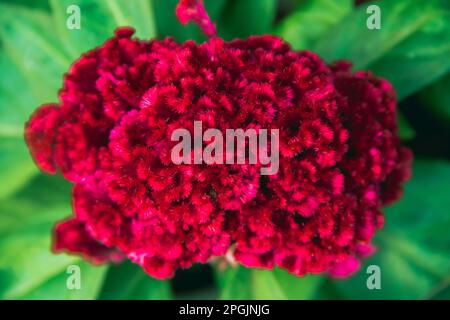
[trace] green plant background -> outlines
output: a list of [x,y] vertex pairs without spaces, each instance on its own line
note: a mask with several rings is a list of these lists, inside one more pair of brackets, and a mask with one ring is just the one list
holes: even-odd
[[[358,6],[347,0],[206,0],[206,8],[217,25],[219,34],[226,39],[268,33],[280,35],[296,49],[312,49],[329,61],[338,58],[351,58],[356,69],[368,69],[392,81],[399,95],[400,107],[400,133],[403,140],[415,151],[414,176],[406,186],[403,200],[386,209],[386,226],[376,237],[377,253],[366,261],[358,274],[346,280],[334,280],[322,275],[298,278],[278,269],[272,271],[230,267],[224,271],[207,265],[179,272],[172,281],[157,281],[147,276],[136,266],[129,263],[112,266],[93,266],[74,256],[52,254],[50,250],[51,232],[53,223],[71,214],[70,197],[71,186],[60,177],[41,174],[32,161],[23,140],[23,127],[33,110],[43,103],[57,101],[57,93],[62,83],[62,75],[81,53],[100,44],[113,34],[114,28],[120,25],[134,25],[140,38],[147,39],[171,36],[180,42],[191,38],[199,42],[206,40],[196,25],[180,26],[174,15],[175,0],[2,0],[0,6],[0,299],[167,299],[176,298],[275,299],[450,299],[450,6],[449,1],[397,0],[382,0],[373,2],[381,7],[382,30],[367,30],[366,25],[368,3]],[[82,274],[82,290],[66,290],[67,265],[79,264]],[[66,7],[75,3],[81,7],[81,30],[67,30],[66,25]],[[380,265],[382,290],[367,290],[366,265]]]

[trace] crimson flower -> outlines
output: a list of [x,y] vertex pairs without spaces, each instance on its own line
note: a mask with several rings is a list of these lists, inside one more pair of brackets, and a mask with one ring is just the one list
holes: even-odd
[[[340,61],[328,65],[317,55],[308,51],[295,52],[281,38],[265,35],[227,42],[216,36],[215,28],[198,0],[183,0],[176,11],[181,22],[196,21],[211,38],[201,45],[190,41],[180,44],[171,39],[144,41],[132,37],[132,28],[119,28],[113,37],[75,61],[65,76],[58,103],[40,106],[26,125],[25,136],[32,155],[40,169],[49,173],[59,172],[73,184],[73,215],[55,226],[54,250],[78,253],[96,263],[129,259],[138,264],[151,276],[162,279],[172,277],[177,268],[187,268],[196,263],[207,263],[212,257],[231,254],[238,263],[249,267],[272,268],[276,265],[296,275],[327,272],[335,276],[347,276],[359,267],[359,257],[372,253],[371,239],[383,223],[382,207],[400,197],[402,184],[410,177],[411,152],[401,145],[397,132],[395,91],[389,82],[365,71],[352,72],[350,62]],[[178,128],[192,128],[194,120],[202,120],[204,128],[253,128],[280,129],[279,171],[275,175],[261,176],[258,165],[176,165],[171,162],[171,133]]]

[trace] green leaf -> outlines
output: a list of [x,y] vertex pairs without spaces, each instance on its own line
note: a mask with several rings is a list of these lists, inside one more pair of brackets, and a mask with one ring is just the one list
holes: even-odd
[[343,298],[342,294],[339,291],[337,287],[336,289],[335,281],[337,280],[332,280],[326,277],[318,289],[316,291],[316,295],[315,293],[314,299],[319,300],[342,300]]
[[[72,60],[77,59],[82,53],[92,49],[100,45],[107,39],[113,36],[113,31],[115,26],[112,16],[102,4],[104,2],[95,2],[87,0],[50,0],[54,28],[61,46],[70,56]],[[77,5],[80,9],[80,29],[68,29],[66,23],[69,16],[66,10],[71,5]]]
[[4,182],[0,186],[0,200],[5,199],[27,183],[31,177],[37,174],[38,170],[31,159],[27,148],[22,138],[16,138],[2,137],[0,140],[0,154],[2,155],[0,158],[0,181]]
[[295,11],[282,20],[275,30],[275,34],[281,37],[290,43],[294,49],[305,49],[312,48],[317,41],[333,26],[341,20],[346,15],[351,11],[353,3],[351,0],[308,0],[301,3]]
[[152,7],[149,0],[136,0],[132,1],[126,0],[112,0],[103,2],[109,9],[119,26],[131,26],[136,29],[136,35],[144,39],[151,39],[156,37],[156,29]]
[[447,278],[434,288],[432,290],[428,296],[425,298],[432,300],[450,300],[450,276]]
[[[58,34],[59,38],[65,49],[69,52],[72,59],[78,58],[81,54],[98,46],[113,35],[114,30],[120,26],[131,26],[136,29],[136,35],[144,39],[150,39],[156,37],[155,23],[153,13],[153,9],[149,0],[137,0],[133,1],[121,0],[100,1],[80,0],[51,0],[51,5],[55,28]],[[80,14],[81,18],[80,29],[67,29],[66,22],[70,15],[66,10],[71,5],[77,5],[80,9]]]
[[[414,178],[405,186],[405,194],[402,200],[393,206],[386,209],[386,222],[385,229],[379,232],[375,239],[380,251],[367,261],[361,271],[355,276],[345,281],[335,281],[338,289],[346,298],[375,299],[421,299],[431,297],[437,288],[444,287],[450,276],[450,257],[447,252],[450,247],[450,237],[448,231],[450,227],[450,214],[445,208],[450,208],[450,199],[448,195],[450,176],[450,163],[446,162],[417,160],[414,166]],[[378,265],[381,270],[381,290],[369,290],[365,284],[369,275],[365,272],[367,265]]]
[[109,266],[108,265],[98,266],[94,266],[84,261],[81,260],[69,266],[76,266],[80,268],[80,289],[69,289],[67,286],[67,281],[71,275],[71,273],[67,272],[67,268],[37,288],[21,298],[29,300],[37,299],[38,300],[46,299],[57,300],[92,300],[97,298]]
[[[183,42],[189,40],[193,40],[199,43],[203,42],[207,39],[198,26],[191,22],[186,25],[182,25],[177,19],[175,13],[175,9],[179,1],[177,0],[152,0],[152,4],[154,9],[157,28],[158,37],[163,38],[167,36],[172,37],[179,42]],[[205,7],[212,21],[217,21],[225,6],[226,0],[215,0],[213,1],[205,1]]]
[[0,199],[4,199],[21,187],[33,176],[39,171],[33,163],[23,139],[24,125],[31,113],[40,103],[55,101],[58,89],[61,85],[63,72],[69,61],[65,55],[59,48],[58,40],[53,35],[49,17],[47,13],[37,10],[31,10],[10,5],[0,4],[0,33],[2,37],[2,51],[0,51],[0,66],[2,70],[0,77],[0,152],[2,156],[0,163],[0,179],[9,183],[3,183],[0,189]]
[[437,8],[429,3],[425,3],[419,0],[402,0],[396,1],[386,0],[382,0],[374,3],[380,7],[381,13],[381,30],[371,30],[367,28],[366,23],[369,14],[366,13],[366,6],[361,6],[350,14],[321,40],[317,47],[320,54],[329,61],[336,59],[349,59],[353,62],[356,69],[362,68],[379,59],[403,41],[417,32],[428,22],[439,15]]
[[6,3],[7,3],[24,6],[28,7],[37,8],[48,10],[49,9],[49,5],[48,1],[36,0],[2,0]]
[[42,229],[17,232],[12,235],[4,236],[0,241],[0,250],[2,253],[0,257],[0,268],[2,276],[6,278],[7,286],[0,288],[0,297],[7,299],[13,299],[22,297],[34,290],[53,277],[57,275],[69,265],[74,263],[80,259],[64,255],[55,255],[50,250],[51,228],[42,228]]
[[249,269],[241,266],[236,267],[230,267],[223,271],[216,270],[216,276],[220,292],[220,299],[271,299],[313,299],[316,295],[325,278],[321,276],[310,275],[302,277],[295,276],[279,268],[272,270]]
[[185,26],[182,26],[175,16],[175,9],[178,2],[177,0],[153,0],[152,3],[156,21],[157,29],[158,34],[159,38],[163,38],[167,36],[173,37],[176,41],[183,42],[190,39],[197,41],[205,39],[200,37],[196,26],[191,23]]
[[148,275],[138,266],[128,261],[127,261],[119,265],[111,266],[101,292],[100,299],[115,300],[149,300],[156,299],[158,300],[171,298],[170,285],[168,281],[163,281],[154,279]]
[[414,138],[416,133],[412,127],[402,113],[398,112],[398,127],[399,135],[402,139],[402,140],[406,141],[410,140]]
[[[35,101],[27,90],[20,89],[24,85],[25,80],[18,69],[8,56],[0,51],[0,68],[2,72],[0,75],[0,155],[0,181],[9,182],[0,184],[0,199],[4,199],[21,187],[38,171],[31,159],[23,138],[24,124],[35,105]],[[21,90],[19,95],[18,90]]]
[[35,107],[42,103],[57,102],[57,94],[62,82],[62,76],[70,64],[70,59],[66,53],[61,49],[61,45],[55,34],[51,18],[46,12],[37,10],[31,10],[4,4],[0,4],[0,32],[2,40],[3,48],[8,56],[19,68],[23,76],[27,80],[27,85],[24,83],[14,90],[30,90],[36,103]]
[[271,31],[275,17],[277,0],[248,0],[244,1],[240,0],[229,0],[226,4],[223,15],[222,15],[217,24],[218,34],[223,38],[228,40],[235,38],[245,38],[251,35],[258,35],[272,32]]
[[379,60],[368,66],[369,69],[374,71],[378,75],[386,78],[390,80],[396,89],[400,100],[418,91],[450,71],[450,13],[441,11],[432,20],[428,22],[419,30],[415,34],[404,41]]
[[235,267],[229,267],[223,271],[216,271],[216,276],[218,283],[220,291],[219,298],[223,300],[242,300],[251,299],[252,295],[251,288],[251,270],[241,266]]
[[318,275],[308,275],[301,277],[295,276],[280,268],[275,268],[273,272],[285,296],[289,299],[301,300],[305,300],[314,299],[318,293],[319,290],[325,279],[325,277]]
[[45,175],[41,173],[36,176],[27,184],[10,198],[3,200],[0,204],[0,237],[13,236],[17,232],[25,232],[46,229],[51,229],[53,224],[58,220],[62,219],[70,215],[72,211],[71,206],[71,185],[66,180],[59,176],[53,176]]
[[20,69],[15,65],[13,60],[2,51],[0,51],[0,68],[2,71],[0,74],[0,137],[4,137],[23,138],[24,124],[33,110],[36,108],[36,102],[29,91],[23,88],[26,83],[26,79],[21,73]]
[[436,119],[446,124],[450,124],[450,72],[445,77],[435,83],[427,88],[420,94],[420,98],[422,102],[436,117]]
[[271,270],[263,270],[253,269],[252,272],[252,290],[254,299],[259,299],[284,300],[287,298],[282,289],[277,279],[274,274]]
[[52,278],[60,274],[68,265],[76,262],[80,258],[60,254],[56,255],[50,251],[52,230],[55,222],[71,214],[70,197],[70,187],[67,182],[63,183],[62,178],[39,175],[12,197],[0,203],[0,284],[0,297],[7,299],[20,298],[35,290]]
[[375,2],[381,9],[381,30],[369,30],[366,26],[366,21],[369,16],[366,12],[366,6],[361,6],[345,18],[319,42],[316,49],[320,55],[329,61],[337,59],[348,59],[352,61],[355,69],[368,69],[392,82],[398,93],[400,100],[427,85],[447,72],[450,67],[450,62],[448,58],[450,51],[450,23],[448,11],[439,0],[433,0],[425,2],[418,0],[401,0],[397,1],[383,0]]

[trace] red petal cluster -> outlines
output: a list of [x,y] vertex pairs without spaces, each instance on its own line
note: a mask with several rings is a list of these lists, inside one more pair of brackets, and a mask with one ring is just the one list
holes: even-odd
[[[194,263],[202,263],[231,251],[237,261],[246,266],[269,268],[277,265],[296,275],[328,271],[337,276],[345,276],[358,268],[358,257],[372,252],[371,239],[384,222],[381,207],[399,197],[402,183],[410,176],[411,152],[400,144],[396,124],[396,95],[390,83],[367,72],[352,73],[347,62],[338,62],[328,67],[317,55],[307,51],[296,52],[280,39],[272,36],[257,36],[230,42],[215,38],[199,46],[191,41],[179,44],[170,39],[142,41],[132,38],[133,29],[117,29],[115,37],[76,61],[65,76],[59,104],[42,106],[32,116],[26,127],[26,139],[34,159],[42,170],[51,173],[60,171],[65,178],[74,183],[73,196],[74,216],[56,226],[55,249],[81,253],[97,262],[126,257],[142,266],[149,275],[158,278],[172,277],[177,268],[188,268]],[[280,130],[280,168],[276,175],[261,176],[258,165],[175,165],[170,161],[172,131],[181,127],[192,131],[194,119],[203,121],[203,128],[232,129],[263,128]]]

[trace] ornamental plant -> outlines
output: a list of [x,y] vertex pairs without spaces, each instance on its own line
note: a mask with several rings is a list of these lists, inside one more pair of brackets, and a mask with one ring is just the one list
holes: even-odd
[[[448,1],[392,0],[364,1],[342,0],[135,0],[51,0],[47,1],[6,0],[0,4],[0,181],[0,299],[155,299],[176,298],[277,299],[426,299],[447,298],[450,269],[448,220],[450,168],[447,98],[450,32]],[[229,130],[256,133],[244,145],[249,153],[246,162],[205,160],[214,143],[226,144]],[[172,156],[186,132],[190,142],[176,162]],[[227,145],[219,157],[239,159],[241,151]],[[267,131],[265,145],[257,144]],[[269,164],[260,160],[271,153]],[[220,135],[206,137],[213,131]]]
[[[42,105],[32,116],[26,126],[26,141],[38,166],[47,173],[59,172],[73,184],[73,215],[55,226],[54,250],[81,254],[95,263],[128,259],[140,265],[149,275],[159,279],[173,277],[177,268],[189,268],[195,263],[206,263],[214,257],[227,255],[244,266],[270,269],[279,266],[296,275],[327,272],[335,276],[347,276],[359,268],[359,257],[373,253],[371,241],[376,231],[383,226],[382,207],[400,197],[402,184],[410,177],[411,151],[401,145],[397,132],[396,93],[389,82],[366,71],[351,72],[351,61],[337,61],[328,65],[317,55],[309,51],[295,51],[281,38],[265,35],[227,42],[219,37],[200,0],[182,0],[175,11],[181,23],[195,21],[210,39],[200,45],[190,41],[180,44],[171,39],[145,41],[133,38],[134,29],[121,28],[102,45],[82,55],[66,73],[58,104]],[[256,165],[211,165],[175,164],[169,160],[173,143],[169,138],[176,129],[191,126],[196,119],[213,128],[280,128],[280,169],[274,176],[262,177]]]

